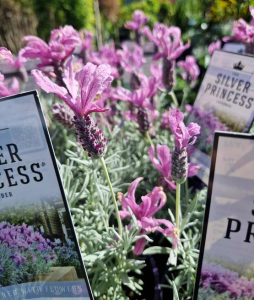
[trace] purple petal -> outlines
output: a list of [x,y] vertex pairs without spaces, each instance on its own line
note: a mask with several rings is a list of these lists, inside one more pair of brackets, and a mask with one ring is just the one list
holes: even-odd
[[131,183],[128,189],[127,197],[126,199],[123,195],[122,198],[122,204],[123,208],[127,209],[129,206],[130,208],[137,219],[140,219],[140,215],[139,211],[140,211],[139,207],[136,202],[135,197],[135,191],[139,182],[144,178],[140,177],[139,177]]
[[47,77],[43,75],[41,71],[37,70],[32,70],[31,73],[32,74],[37,85],[46,92],[55,94],[60,98],[64,100],[66,98],[67,90],[63,87],[61,87],[54,83]]
[[154,42],[155,40],[153,35],[149,27],[148,26],[144,26],[146,27],[142,28],[142,31],[141,31],[149,40]]
[[[89,89],[93,79],[95,70],[96,70],[96,66],[91,63],[87,63],[80,71],[76,72],[75,77],[75,78],[78,82],[81,90],[81,103],[82,101],[80,115],[84,115],[83,114],[89,102],[88,95],[89,91],[87,90]],[[93,101],[95,97],[91,100],[92,101]]]
[[13,62],[13,57],[11,51],[10,52],[7,48],[3,47],[0,47],[0,60],[6,60],[10,62]]
[[170,174],[171,166],[171,157],[170,148],[169,150],[168,146],[163,146],[158,144],[156,148],[157,152],[157,155],[159,159],[160,160],[164,170],[164,176],[168,176]]
[[171,189],[176,190],[176,187],[174,183],[172,183],[174,182],[170,180],[165,177],[164,176],[164,180],[167,182]]
[[197,175],[198,171],[201,167],[203,165],[198,164],[198,165],[193,163],[189,163],[188,166],[188,172],[187,177],[191,177]]
[[130,217],[131,215],[129,211],[125,211],[121,210],[123,211],[119,211],[119,213],[121,220],[122,220],[127,217]]
[[142,254],[143,251],[146,244],[146,240],[145,238],[141,238],[138,240],[137,241],[135,245],[135,247],[133,251],[134,254],[138,255]]
[[32,74],[37,85],[46,92],[55,94],[61,99],[65,101],[67,105],[69,105],[72,110],[76,113],[79,114],[79,107],[77,107],[77,104],[74,99],[72,99],[69,95],[67,91],[64,87],[61,87],[52,82],[49,78],[43,75],[42,76],[42,72],[38,70],[32,70],[31,73]]
[[200,134],[200,129],[201,127],[196,123],[191,122],[187,127],[189,135],[191,136],[195,135]]
[[182,46],[180,47],[171,54],[170,54],[168,58],[173,60],[179,57],[184,51],[190,47],[190,42],[189,42],[184,45],[186,46]]
[[132,97],[132,93],[128,90],[122,87],[117,87],[114,91],[112,95],[112,97],[114,100],[131,101]]
[[160,165],[159,161],[155,158],[154,153],[154,148],[151,146],[148,151],[149,157],[151,161],[155,167],[163,176],[167,176],[168,175],[164,175],[164,171],[163,166]]
[[153,56],[153,60],[157,60],[163,57],[166,57],[168,55],[164,52],[159,52]]
[[104,64],[100,65],[97,67],[91,63],[89,63],[77,74],[78,78],[81,89],[82,111],[82,113],[86,114],[90,107],[92,101],[95,99],[96,95],[101,94],[103,90],[107,88],[112,81],[114,77],[110,76],[111,71],[111,67],[108,65]]
[[177,142],[180,144],[180,148],[185,147],[188,145],[189,140],[191,136],[189,134],[188,130],[183,122],[179,122],[179,128],[181,132],[181,136],[179,137]]
[[86,115],[91,113],[94,112],[104,112],[109,111],[109,108],[102,108],[97,105],[94,103],[92,103],[89,108],[85,113]]
[[19,91],[19,80],[18,82],[17,78],[14,77],[12,82],[11,87],[10,89],[12,94],[17,94]]
[[39,43],[37,44],[43,47],[48,48],[48,47],[47,43],[46,43],[41,39],[35,36],[27,36],[23,37],[21,41],[22,43],[25,42],[34,42]]
[[137,23],[133,21],[128,21],[124,26],[125,28],[135,31],[139,29],[139,27]]
[[164,206],[166,202],[166,195],[163,191],[162,188],[156,187],[150,193],[145,196],[141,197],[142,201],[142,202],[140,205],[140,209],[141,209],[140,213],[141,213],[143,217],[147,217],[148,218],[152,216]]
[[76,98],[77,96],[78,85],[77,82],[74,77],[72,62],[73,64],[73,57],[70,57],[70,58],[67,62],[65,66],[63,77],[63,80],[68,90],[72,96],[72,98]]
[[170,221],[163,219],[157,219],[157,223],[165,225],[168,228],[164,229],[163,229],[159,227],[158,226],[157,231],[158,231],[168,236],[173,238],[173,248],[174,250],[177,246],[178,242],[178,236],[175,232],[176,228]]
[[148,233],[152,232],[156,229],[157,225],[157,220],[153,218],[147,217],[142,217],[142,220],[141,218],[140,224],[142,228],[142,232]]
[[133,199],[135,203],[135,193],[138,183],[143,180],[143,177],[140,177],[138,178],[131,183],[128,189],[128,198],[133,201]]

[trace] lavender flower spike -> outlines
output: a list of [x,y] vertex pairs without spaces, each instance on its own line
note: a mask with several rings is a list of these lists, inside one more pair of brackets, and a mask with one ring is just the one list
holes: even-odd
[[133,14],[133,18],[132,21],[130,21],[126,22],[125,27],[126,28],[135,31],[136,37],[135,39],[137,44],[140,45],[141,43],[141,37],[142,37],[141,33],[141,29],[144,24],[149,20],[149,17],[145,16],[145,14],[140,10],[135,10]]
[[182,78],[186,80],[187,84],[189,84],[192,88],[195,84],[196,80],[198,77],[200,73],[199,67],[198,66],[196,62],[196,60],[194,56],[186,56],[186,60],[184,61],[180,61],[176,64],[180,67],[183,68],[186,72],[181,73]]
[[168,27],[164,24],[156,23],[153,29],[153,33],[146,25],[143,30],[143,34],[149,39],[154,42],[158,49],[158,53],[153,57],[156,59],[163,58],[163,83],[168,92],[172,90],[175,84],[175,61],[186,49],[190,47],[190,43],[183,45],[181,38],[181,32],[180,28],[174,26]]
[[[188,172],[187,154],[186,147],[195,143],[196,139],[196,135],[200,133],[200,126],[195,123],[191,123],[186,127],[183,121],[184,117],[183,113],[179,110],[171,110],[169,116],[169,120],[170,128],[175,138],[175,148],[172,155],[171,164],[172,162],[171,169],[171,176],[174,181],[179,184],[184,182],[186,180]],[[192,141],[189,140],[193,137]]]
[[51,81],[48,77],[44,76],[39,70],[33,70],[32,73],[37,84],[48,93],[54,93],[68,105],[75,114],[73,121],[76,128],[76,133],[82,145],[84,150],[88,152],[88,155],[94,158],[98,158],[104,155],[107,148],[106,143],[106,139],[93,120],[89,115],[91,112],[104,112],[109,109],[100,108],[93,102],[97,95],[100,95],[111,83],[114,77],[110,76],[111,70],[111,66],[104,64],[98,66],[98,67],[88,62],[81,70],[74,75],[72,65],[72,57],[67,63],[64,70],[63,81],[66,87],[59,86]]

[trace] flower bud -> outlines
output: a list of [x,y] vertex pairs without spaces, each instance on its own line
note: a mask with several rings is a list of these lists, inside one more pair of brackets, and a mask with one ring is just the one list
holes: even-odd
[[168,59],[164,57],[163,60],[163,78],[162,76],[163,83],[168,92],[171,92],[175,85],[175,60],[168,60]]
[[175,148],[172,154],[171,163],[171,176],[174,181],[178,184],[181,184],[186,180],[188,171],[187,154],[186,147],[184,147],[181,149],[180,149],[176,147]]
[[52,105],[51,110],[52,116],[61,124],[65,127],[69,129],[73,126],[73,122],[72,121],[74,114],[72,111],[66,104],[62,103],[56,103]]
[[141,82],[139,78],[136,73],[133,72],[131,75],[130,80],[130,87],[132,91],[138,90],[140,88],[141,84]]
[[73,119],[73,122],[75,126],[76,130],[76,135],[78,136],[79,140],[82,145],[84,150],[88,152],[88,156],[92,157],[93,158],[98,158],[103,157],[107,150],[107,141],[106,139],[97,125],[91,117],[89,116],[82,117],[75,115]]
[[138,126],[139,124],[139,129],[140,133],[144,134],[150,129],[151,125],[149,118],[149,116],[146,108],[142,107],[138,107],[137,120]]

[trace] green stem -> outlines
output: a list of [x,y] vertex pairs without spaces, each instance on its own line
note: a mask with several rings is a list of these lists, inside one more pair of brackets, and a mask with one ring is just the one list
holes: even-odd
[[108,173],[104,158],[102,156],[100,159],[103,169],[104,173],[108,183],[112,197],[114,206],[115,208],[116,216],[118,224],[118,231],[120,236],[122,237],[122,223],[120,217],[118,208],[115,196],[113,189]]
[[185,188],[186,192],[185,190],[186,196],[186,205],[188,205],[189,199],[189,194],[188,185],[188,181],[186,178],[185,183]]
[[179,106],[179,104],[174,92],[175,91],[171,91],[169,94],[171,97],[177,109]]
[[179,230],[179,219],[180,203],[180,190],[181,184],[177,183],[176,186],[177,187],[176,192],[176,226]]
[[154,148],[154,146],[149,133],[150,132],[146,131],[145,136],[152,147]]
[[184,107],[187,96],[190,89],[186,89],[188,88],[184,89],[183,94],[182,102],[180,108],[181,111],[184,111],[185,110]]

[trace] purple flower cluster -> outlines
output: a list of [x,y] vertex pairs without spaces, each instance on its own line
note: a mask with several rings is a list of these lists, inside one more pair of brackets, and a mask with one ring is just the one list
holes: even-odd
[[[39,232],[33,232],[33,230],[25,224],[18,226],[12,225],[4,221],[0,223],[0,284],[3,286],[11,284],[19,283],[34,279],[36,275],[47,271],[56,258],[53,248],[55,244],[45,239]],[[13,272],[16,274],[14,279]]]
[[201,282],[200,284],[202,288],[215,290],[219,294],[228,293],[230,298],[234,299],[238,299],[241,297],[253,299],[254,297],[254,278],[250,279],[245,277],[241,277],[235,272],[225,268],[220,265],[213,263],[204,262],[202,267],[201,278]]
[[28,250],[32,248],[36,251],[46,251],[44,252],[52,251],[52,247],[55,244],[49,241],[51,240],[45,240],[41,234],[37,232],[33,232],[31,228],[24,224],[20,226],[16,226],[6,222],[2,222],[0,225],[0,243],[4,243],[8,245],[9,248],[17,250],[22,252]]

